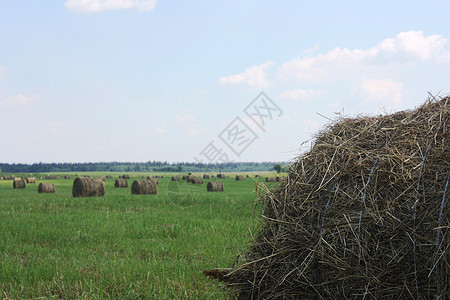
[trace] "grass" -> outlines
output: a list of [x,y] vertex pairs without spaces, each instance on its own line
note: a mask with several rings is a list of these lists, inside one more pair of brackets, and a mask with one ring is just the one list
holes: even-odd
[[74,176],[69,180],[60,179],[47,181],[56,184],[56,194],[38,194],[37,189],[40,179],[21,190],[13,190],[11,181],[0,181],[0,299],[60,298],[71,299],[100,299],[109,298],[132,299],[226,299],[231,297],[221,284],[203,276],[202,270],[218,267],[231,267],[235,258],[249,243],[249,230],[253,228],[254,214],[255,183],[251,178],[239,183],[232,178],[221,179],[225,186],[225,193],[206,193],[206,184],[196,185],[172,182],[169,178],[159,179],[158,195],[131,195],[130,188],[114,188],[114,178],[105,181],[106,193],[105,197],[74,198],[70,195]]

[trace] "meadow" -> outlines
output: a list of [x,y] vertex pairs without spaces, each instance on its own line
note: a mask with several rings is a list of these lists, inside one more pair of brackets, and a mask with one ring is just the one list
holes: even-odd
[[[256,190],[255,180],[247,177],[245,181],[235,181],[234,176],[219,180],[224,183],[225,191],[216,193],[206,191],[206,184],[196,185],[184,182],[171,182],[171,175],[159,179],[158,195],[131,195],[130,188],[132,181],[145,174],[131,174],[128,188],[114,188],[114,182],[119,174],[111,174],[115,177],[105,181],[106,195],[102,197],[72,198],[73,173],[71,179],[36,180],[36,184],[27,184],[26,188],[13,190],[12,180],[0,182],[0,299],[31,299],[35,298],[94,299],[116,298],[123,299],[227,299],[231,297],[224,285],[202,275],[203,270],[219,267],[232,267],[237,255],[251,243],[251,232],[256,231],[261,208],[256,205],[261,189]],[[56,185],[56,194],[38,194],[37,189],[40,182],[50,182]],[[97,173],[90,176],[103,176],[107,173]]]

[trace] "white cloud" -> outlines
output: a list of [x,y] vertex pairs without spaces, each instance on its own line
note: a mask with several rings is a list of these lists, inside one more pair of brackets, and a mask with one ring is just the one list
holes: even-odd
[[448,42],[445,38],[439,35],[424,36],[423,31],[409,31],[400,33],[395,38],[389,38],[382,41],[377,45],[368,49],[358,49],[336,48],[324,54],[296,58],[284,64],[279,71],[278,75],[281,79],[286,80],[293,78],[305,82],[321,83],[326,82],[374,73],[393,64],[409,63],[411,64],[429,61],[436,63],[443,63],[450,62],[450,51],[444,48]]
[[244,84],[253,87],[261,88],[268,87],[270,84],[266,77],[266,69],[274,64],[274,63],[270,61],[263,64],[255,66],[248,68],[242,73],[225,77],[220,78],[219,82],[223,84],[231,84],[235,85]]
[[399,107],[402,103],[402,96],[404,85],[391,79],[362,79],[359,83],[359,85],[356,92],[361,94],[363,101],[359,104],[366,104],[370,103],[377,104],[386,104],[395,107]]
[[14,107],[23,109],[30,110],[31,106],[37,98],[38,96],[34,94],[30,96],[28,96],[21,94],[17,94],[19,95],[12,96],[2,99],[0,99],[0,109],[3,107]]
[[67,9],[73,12],[78,13],[92,13],[121,9],[136,8],[141,11],[149,11],[153,9],[156,4],[156,0],[67,0],[64,5]]
[[321,97],[323,94],[321,91],[309,89],[308,90],[300,89],[297,89],[293,90],[287,91],[281,94],[280,94],[279,98],[284,99],[300,100],[300,101],[312,99],[317,97]]
[[181,123],[191,123],[195,122],[196,119],[194,115],[188,112],[183,112],[183,113],[176,116],[176,119]]

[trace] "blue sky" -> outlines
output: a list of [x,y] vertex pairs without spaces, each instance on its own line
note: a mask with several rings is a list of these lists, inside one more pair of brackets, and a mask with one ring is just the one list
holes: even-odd
[[[444,96],[450,92],[450,40],[449,1],[324,1],[178,0],[48,0],[42,1],[0,0],[0,151],[0,161],[11,163],[117,161],[193,161],[214,162],[219,160],[248,161],[289,161],[307,149],[309,139],[339,114],[348,116],[381,114],[416,107],[425,101],[429,92]],[[269,97],[265,111],[258,96],[262,91]],[[259,115],[246,114],[245,107],[260,107]],[[264,120],[264,126],[258,126],[258,120]]]

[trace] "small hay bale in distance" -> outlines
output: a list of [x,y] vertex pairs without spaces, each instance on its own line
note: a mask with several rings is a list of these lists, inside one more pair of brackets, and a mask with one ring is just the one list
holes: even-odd
[[189,175],[186,177],[186,181],[189,182],[193,181],[192,180],[196,178],[197,177],[193,175]]
[[50,183],[43,183],[41,182],[38,187],[38,193],[55,193],[56,189],[54,184]]
[[126,188],[128,187],[128,183],[126,179],[122,178],[120,178],[115,180],[115,185],[113,185],[117,188]]
[[106,175],[106,179],[111,179],[114,177],[111,175]]
[[147,176],[147,179],[152,181],[157,185],[159,185],[159,181],[157,177]]
[[53,180],[58,179],[61,177],[53,175],[49,175],[43,178],[46,180]]
[[188,176],[189,175],[183,175],[182,178],[182,180],[186,180]]
[[224,187],[223,182],[211,181],[207,183],[207,191],[210,192],[222,192],[224,191]]
[[73,197],[81,197],[100,196],[104,196],[105,194],[105,188],[104,183],[101,179],[97,178],[83,177],[78,177],[74,180],[72,192]]
[[172,179],[170,180],[175,181],[180,181],[180,177],[178,176],[172,176]]
[[196,177],[192,178],[189,182],[193,184],[203,184],[204,182],[202,178],[199,178]]
[[132,184],[131,189],[131,193],[136,195],[140,195],[157,194],[157,186],[155,182],[151,180],[134,180]]
[[276,178],[274,177],[266,177],[265,182],[277,182]]
[[218,178],[222,179],[226,177],[224,174],[217,174],[217,178]]
[[13,188],[16,189],[22,189],[26,187],[25,181],[23,179],[19,178],[15,178],[13,181]]
[[203,179],[210,179],[210,175],[206,174],[204,174],[203,177]]
[[122,178],[125,179],[130,179],[130,175],[125,174],[127,175],[122,175]]
[[66,179],[71,179],[71,176],[67,175],[66,176],[65,174],[64,179],[68,180]]
[[236,176],[235,180],[238,181],[244,181],[244,176],[240,175],[236,175]]
[[36,177],[28,177],[26,181],[28,182],[26,183],[36,183]]

